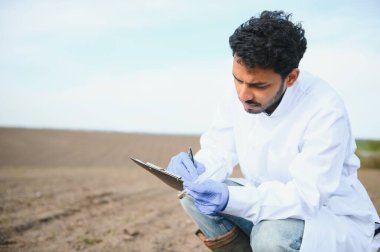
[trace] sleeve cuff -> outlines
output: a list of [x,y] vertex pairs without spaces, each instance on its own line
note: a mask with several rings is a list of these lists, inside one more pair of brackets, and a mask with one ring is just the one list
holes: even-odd
[[229,200],[226,207],[222,212],[230,215],[237,216],[250,220],[255,224],[255,220],[259,214],[260,204],[259,197],[259,193],[256,187],[250,186],[228,186],[229,194]]

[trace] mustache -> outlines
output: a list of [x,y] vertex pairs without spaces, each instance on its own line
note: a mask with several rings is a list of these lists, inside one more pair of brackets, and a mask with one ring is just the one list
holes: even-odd
[[250,105],[254,105],[261,106],[261,104],[257,102],[256,102],[253,100],[245,100],[247,101],[242,101],[245,103]]

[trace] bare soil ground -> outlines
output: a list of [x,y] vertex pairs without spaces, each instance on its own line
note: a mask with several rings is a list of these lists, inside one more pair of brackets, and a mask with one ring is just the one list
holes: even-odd
[[[166,167],[170,157],[192,145],[195,152],[199,147],[199,136],[179,136],[72,131],[18,129],[0,128],[0,251],[151,251],[207,251],[193,233],[197,228],[182,211],[176,196],[176,192],[131,162],[129,156],[136,157]],[[378,185],[380,174],[379,170],[362,169],[358,175],[366,187],[377,208],[380,208],[380,189]]]

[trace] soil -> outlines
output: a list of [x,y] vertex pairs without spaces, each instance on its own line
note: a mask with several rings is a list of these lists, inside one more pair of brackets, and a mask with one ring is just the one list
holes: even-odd
[[[129,157],[134,157],[165,167],[172,156],[181,150],[186,151],[190,145],[195,152],[199,147],[199,136],[188,136],[133,134],[110,132],[102,132],[0,128],[0,251],[181,251],[208,251],[194,235],[196,227],[183,211],[177,198],[177,193],[130,161]],[[380,189],[377,184],[380,177],[380,171],[372,169],[360,169],[359,176],[379,210],[380,204]]]

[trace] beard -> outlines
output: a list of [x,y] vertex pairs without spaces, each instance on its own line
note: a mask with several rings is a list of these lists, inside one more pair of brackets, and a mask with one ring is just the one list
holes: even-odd
[[[245,107],[246,112],[253,114],[258,114],[264,112],[268,114],[269,115],[271,115],[280,103],[286,91],[286,88],[283,82],[279,89],[275,94],[273,97],[267,104],[263,105],[252,100],[243,101],[244,109]],[[248,104],[246,109],[246,104]]]

